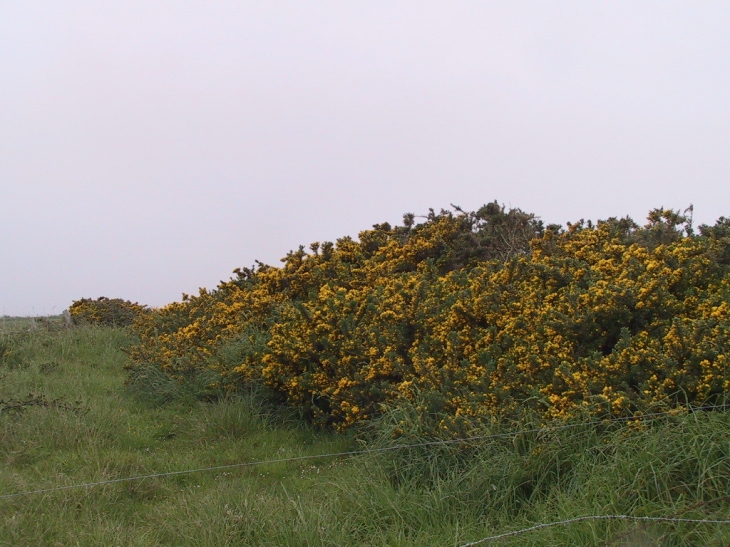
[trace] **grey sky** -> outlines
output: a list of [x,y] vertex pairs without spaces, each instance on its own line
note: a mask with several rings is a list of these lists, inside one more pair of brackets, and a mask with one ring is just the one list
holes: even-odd
[[710,223],[730,212],[730,2],[605,2],[371,1],[367,2],[119,1],[0,1],[0,315],[57,314],[75,299],[105,295],[158,306],[228,278],[232,269],[259,260],[274,263],[296,245],[353,235],[379,221],[399,222],[404,212],[422,213],[454,203],[471,210],[493,199],[540,215],[547,223],[630,215],[642,223],[650,208],[695,206],[695,221]]

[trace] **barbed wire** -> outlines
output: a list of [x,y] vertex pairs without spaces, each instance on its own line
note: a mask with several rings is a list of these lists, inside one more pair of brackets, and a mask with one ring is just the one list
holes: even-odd
[[[544,426],[530,429],[451,439],[437,440],[375,448],[282,458],[238,463],[175,471],[153,473],[149,474],[45,488],[8,494],[0,494],[0,499],[7,499],[74,489],[87,488],[111,484],[172,476],[266,465],[325,458],[347,457],[423,447],[464,443],[494,439],[514,437],[525,434],[539,433],[620,422],[639,421],[666,416],[680,416],[676,410],[623,417],[601,419],[556,426]],[[726,408],[726,405],[714,406],[690,407],[683,409],[691,413],[706,410],[715,410],[719,408]]]
[[730,520],[696,519],[667,517],[634,516],[628,515],[594,515],[590,516],[583,516],[547,523],[542,523],[521,529],[483,538],[479,540],[460,545],[459,547],[472,547],[492,541],[499,540],[550,527],[591,520],[628,520],[658,522],[683,523],[708,524],[730,524]]

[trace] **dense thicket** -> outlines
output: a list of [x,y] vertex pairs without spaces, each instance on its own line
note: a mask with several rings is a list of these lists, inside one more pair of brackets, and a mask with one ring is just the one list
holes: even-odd
[[100,297],[96,299],[84,298],[74,301],[69,308],[69,312],[72,322],[77,325],[85,324],[90,325],[115,326],[131,326],[137,318],[149,312],[148,307],[118,298]]
[[717,402],[729,390],[727,351],[730,333],[730,219],[694,231],[690,219],[672,210],[654,209],[643,228],[628,218],[545,227],[534,215],[493,202],[476,211],[431,211],[421,224],[409,213],[400,227],[382,223],[360,233],[357,241],[348,237],[289,252],[280,268],[263,265],[235,270],[235,278],[143,316],[135,323],[141,342],[131,351],[135,367],[155,367],[182,381],[203,372],[215,373],[219,386],[234,390],[250,382],[263,383],[318,422],[343,429],[381,413],[386,406],[409,405],[425,416],[437,417],[434,426],[456,433],[475,421],[517,417],[527,410],[548,419],[580,413],[624,414],[654,407]]

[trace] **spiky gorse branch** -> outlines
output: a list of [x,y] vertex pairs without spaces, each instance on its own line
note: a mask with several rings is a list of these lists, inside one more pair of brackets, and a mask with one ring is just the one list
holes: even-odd
[[438,416],[433,426],[454,434],[480,419],[515,418],[526,409],[550,419],[586,412],[619,415],[661,405],[701,404],[723,397],[730,389],[726,352],[730,338],[730,222],[726,218],[694,235],[685,216],[663,209],[650,212],[649,222],[643,229],[627,218],[546,228],[532,215],[492,203],[473,213],[431,212],[420,225],[408,214],[402,226],[379,225],[360,233],[358,242],[348,237],[288,253],[281,268],[266,266],[237,270],[237,278],[139,318],[136,328],[142,341],[131,353],[136,364],[153,364],[178,379],[202,370],[218,371],[221,385],[233,390],[249,381],[262,382],[310,415],[315,422],[344,429],[377,415],[383,407],[407,400],[427,416]]

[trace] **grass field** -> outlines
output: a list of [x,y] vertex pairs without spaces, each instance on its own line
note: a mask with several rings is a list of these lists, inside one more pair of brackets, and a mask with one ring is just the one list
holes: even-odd
[[[622,424],[596,425],[575,423],[564,429],[504,436],[455,445],[433,445],[358,455],[292,461],[151,478],[10,497],[0,497],[0,545],[219,546],[457,546],[505,531],[581,516],[618,514],[696,519],[730,519],[730,416],[718,411],[663,417],[631,427]],[[367,432],[345,436],[311,428],[286,409],[276,408],[256,391],[216,402],[202,402],[172,385],[164,385],[166,404],[125,386],[125,348],[132,340],[127,330],[106,328],[62,328],[60,320],[6,320],[0,321],[0,496],[142,475],[389,446],[397,442],[388,435],[390,422],[410,419],[407,410],[391,413]],[[656,523],[606,519],[545,528],[488,544],[521,545],[730,546],[730,524]],[[412,422],[408,442],[418,442],[418,424]]]

